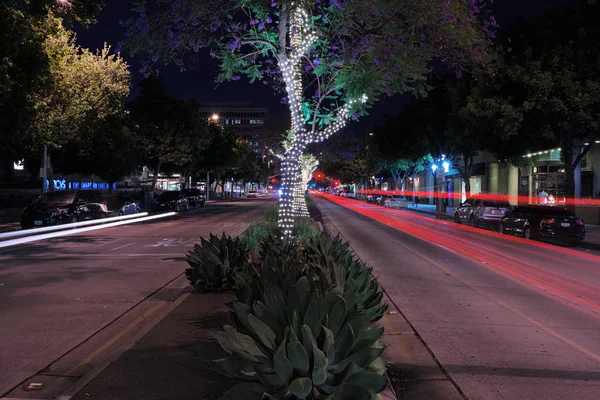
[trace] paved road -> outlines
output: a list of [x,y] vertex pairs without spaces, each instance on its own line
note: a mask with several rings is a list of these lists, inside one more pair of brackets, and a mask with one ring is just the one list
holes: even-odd
[[[241,233],[250,221],[263,220],[266,207],[275,204],[273,199],[258,199],[224,203],[209,204],[206,208],[157,221],[104,229],[80,235],[68,236],[0,250],[0,397],[27,378],[37,373],[134,307],[158,289],[177,279],[184,280],[181,276],[187,265],[181,258],[203,236],[224,231],[233,235]],[[54,375],[62,377],[72,375],[63,371]],[[65,365],[60,370],[70,370]]]
[[404,211],[390,210],[349,199],[328,197],[331,201],[317,197],[317,203],[325,215],[351,244],[359,256],[373,267],[387,292],[413,325],[468,399],[600,399],[600,253],[529,241],[435,219]]

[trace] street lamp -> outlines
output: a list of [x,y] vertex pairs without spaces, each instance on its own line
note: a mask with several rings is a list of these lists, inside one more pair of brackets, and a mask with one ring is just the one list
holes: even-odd
[[443,165],[445,173],[448,173],[449,171],[449,163],[446,161],[444,161],[442,165]]
[[431,168],[434,173],[437,169],[439,167],[435,164],[434,163],[431,167]]
[[213,114],[212,114],[211,118],[214,122],[218,122],[219,118],[219,115],[215,113]]

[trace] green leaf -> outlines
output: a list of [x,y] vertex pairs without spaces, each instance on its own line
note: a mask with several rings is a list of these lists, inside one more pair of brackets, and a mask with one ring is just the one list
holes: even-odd
[[387,384],[387,380],[385,377],[374,372],[367,371],[363,371],[354,374],[350,376],[345,380],[344,385],[349,384],[359,386],[365,389],[370,393],[373,394],[381,392],[385,388]]
[[287,317],[285,305],[286,305],[285,297],[281,289],[270,284],[269,284],[264,288],[263,298],[265,305],[271,310],[278,320],[283,326],[287,325],[288,317]]
[[314,359],[313,364],[312,376],[312,380],[315,385],[320,385],[324,383],[326,379],[327,375],[327,371],[328,363],[327,359],[324,353],[320,350],[318,348],[315,343],[312,350]]
[[300,399],[304,399],[311,393],[312,389],[312,382],[310,378],[296,378],[291,384],[289,390],[290,393]]
[[264,345],[271,350],[275,350],[275,343],[276,335],[274,331],[267,325],[261,320],[253,314],[250,314],[248,318],[251,327],[253,332],[255,333],[262,343]]
[[211,363],[216,370],[227,377],[240,380],[256,382],[258,380],[256,376],[256,364],[251,361],[246,360],[236,356],[229,356],[227,357],[211,361]]
[[256,301],[253,306],[253,308],[255,315],[272,328],[276,335],[276,341],[281,341],[283,334],[283,330],[278,320],[273,313],[269,310],[265,304],[259,301]]
[[354,333],[352,327],[348,324],[346,324],[338,336],[335,341],[335,353],[336,351],[334,362],[337,363],[345,358],[352,350],[354,342]]
[[292,365],[289,360],[286,353],[286,340],[283,340],[274,356],[273,361],[274,366],[277,373],[281,380],[285,385],[289,385],[291,381],[293,374],[293,369]]
[[307,375],[309,370],[309,360],[308,355],[303,345],[299,341],[294,342],[290,341],[287,345],[287,352],[289,360],[293,368],[297,371],[302,375]]
[[264,394],[267,390],[262,384],[258,383],[240,383],[232,388],[224,394],[221,398],[223,400],[237,400],[241,399],[248,400],[261,400]]
[[320,298],[312,300],[309,305],[304,318],[304,324],[308,326],[312,331],[312,332],[315,337],[319,336],[321,328],[322,314],[322,303]]
[[341,301],[343,302],[338,302],[334,305],[332,310],[329,315],[329,323],[328,327],[333,333],[337,337],[346,317],[347,308],[345,302]]

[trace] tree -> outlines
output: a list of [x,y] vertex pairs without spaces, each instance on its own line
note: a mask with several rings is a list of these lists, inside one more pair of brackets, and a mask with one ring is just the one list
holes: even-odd
[[[171,3],[169,9],[151,13],[144,7],[137,8],[140,17],[126,23],[131,35],[130,48],[135,52],[150,54],[142,69],[150,73],[153,62],[160,60],[184,66],[197,61],[197,51],[208,46],[222,67],[218,80],[238,80],[243,75],[251,81],[274,82],[274,87],[284,90],[292,118],[293,143],[283,163],[282,193],[280,224],[287,235],[293,226],[292,198],[299,171],[298,163],[307,143],[323,140],[344,126],[349,117],[357,117],[382,96],[403,93],[424,94],[427,88],[424,74],[429,71],[432,59],[445,61],[448,66],[459,71],[485,61],[487,39],[481,30],[478,18],[483,0],[456,1],[424,0],[418,2],[386,0],[371,4],[360,0],[303,2],[251,0],[212,0],[206,1],[178,0]],[[486,26],[495,25],[492,19]]]
[[51,62],[45,49],[46,42],[49,36],[56,34],[60,27],[56,22],[55,16],[62,17],[68,21],[76,20],[85,26],[91,23],[104,2],[100,0],[82,1],[73,2],[67,1],[15,0],[9,2],[5,1],[0,6],[0,78],[0,131],[2,135],[0,142],[0,159],[11,161],[23,157],[35,141],[28,135],[39,111],[36,107],[40,94],[52,86],[50,66]]
[[[538,149],[542,146],[560,146],[565,169],[565,194],[570,197],[574,196],[574,172],[584,153],[576,145],[597,140],[599,135],[600,87],[600,73],[597,67],[600,62],[600,33],[597,28],[597,20],[600,15],[600,5],[596,2],[580,1],[569,7],[562,7],[549,12],[543,19],[536,21],[521,21],[508,31],[499,50],[501,67],[496,75],[483,82],[483,90],[470,98],[473,103],[471,110],[479,109],[480,122],[493,125],[493,115],[511,115],[494,126],[504,134],[507,142],[499,144],[500,150],[506,150],[512,143],[519,142],[532,147],[519,149],[523,155],[525,150]],[[511,123],[501,123],[507,120]]]
[[130,112],[131,128],[137,138],[144,162],[153,172],[153,179],[151,189],[155,188],[158,176],[162,170],[176,170],[187,176],[198,171],[203,163],[204,152],[214,134],[214,130],[210,130],[207,122],[200,115],[196,102],[186,102],[174,99],[167,91],[162,78],[151,77],[139,82],[140,93],[130,104]]
[[57,32],[47,38],[44,48],[50,62],[51,85],[36,96],[36,105],[37,111],[33,128],[35,140],[59,149],[66,143],[75,139],[84,131],[95,129],[95,125],[102,124],[106,118],[123,115],[126,101],[130,88],[130,75],[127,64],[119,55],[111,54],[109,46],[105,44],[103,49],[94,53],[82,48],[76,44],[76,36],[62,27],[61,21],[56,19]]
[[105,119],[102,124],[97,124],[93,131],[89,131],[79,137],[77,141],[73,141],[67,144],[64,150],[64,155],[57,167],[64,173],[92,174],[97,176],[109,183],[109,191],[112,192],[112,185],[137,170],[141,163],[140,153],[134,136],[127,126],[127,122],[123,116],[112,116]]

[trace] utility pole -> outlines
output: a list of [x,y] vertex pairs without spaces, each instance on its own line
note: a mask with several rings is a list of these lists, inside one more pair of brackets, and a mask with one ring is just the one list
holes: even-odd
[[205,189],[205,200],[208,201],[210,196],[209,194],[210,192],[210,176],[208,171],[207,170]]
[[46,185],[48,174],[48,153],[47,144],[44,144],[43,159],[42,163],[43,162],[40,175],[41,175],[42,181],[42,194],[46,194]]

